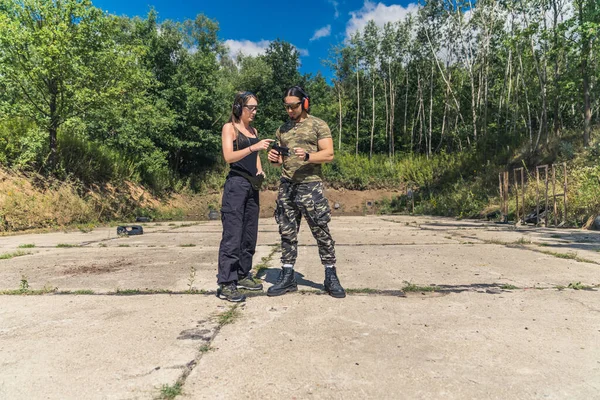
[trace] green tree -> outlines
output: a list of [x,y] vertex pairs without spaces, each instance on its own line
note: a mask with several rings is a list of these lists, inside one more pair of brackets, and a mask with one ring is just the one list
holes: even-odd
[[57,131],[69,118],[83,116],[91,110],[117,100],[130,89],[136,69],[135,64],[142,50],[135,43],[116,46],[113,39],[117,26],[115,17],[108,16],[93,6],[90,0],[56,0],[52,1],[34,0],[0,0],[0,74],[17,92],[21,100],[12,112],[26,114],[49,134],[49,166],[53,171],[57,164]]

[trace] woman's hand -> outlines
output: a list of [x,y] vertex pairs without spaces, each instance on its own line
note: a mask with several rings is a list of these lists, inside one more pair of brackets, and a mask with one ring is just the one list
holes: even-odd
[[275,141],[272,139],[264,139],[249,147],[252,152],[256,152],[262,150],[267,150],[272,142]]

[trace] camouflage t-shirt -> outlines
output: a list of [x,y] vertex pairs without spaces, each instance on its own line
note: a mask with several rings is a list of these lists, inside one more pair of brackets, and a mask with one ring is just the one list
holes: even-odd
[[321,181],[322,177],[321,164],[317,164],[306,162],[294,155],[293,148],[302,148],[311,153],[319,151],[318,144],[319,139],[332,138],[330,130],[326,122],[316,117],[309,115],[306,119],[299,123],[290,120],[283,125],[277,130],[276,135],[277,140],[280,145],[289,148],[291,153],[291,157],[283,157],[282,175],[283,177],[296,183],[307,182]]

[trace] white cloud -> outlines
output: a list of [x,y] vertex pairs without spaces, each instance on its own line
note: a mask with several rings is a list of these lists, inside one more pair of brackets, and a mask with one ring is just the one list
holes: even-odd
[[328,25],[326,26],[315,31],[315,32],[310,40],[311,41],[317,40],[318,39],[324,37],[330,36],[331,32],[331,25]]
[[394,22],[403,20],[410,14],[416,14],[419,8],[417,4],[413,3],[409,4],[405,7],[398,5],[393,5],[387,6],[381,2],[376,4],[367,0],[359,11],[350,12],[351,18],[347,23],[346,28],[346,38],[348,39],[357,31],[362,31],[370,19],[373,20],[377,26],[382,27],[388,22]]
[[336,20],[339,16],[338,5],[339,5],[338,1],[334,0],[328,0],[328,4],[329,3],[333,6],[335,11],[334,14],[334,18],[336,18]]
[[303,49],[296,47],[295,47],[296,49],[299,53],[299,55],[304,57],[309,56],[309,51],[307,49]]
[[[247,56],[251,56],[255,57],[259,55],[265,54],[266,50],[270,46],[271,41],[267,40],[261,40],[257,42],[253,42],[248,40],[232,40],[230,39],[225,41],[225,45],[229,48],[229,55],[235,59],[239,52]],[[309,56],[308,50],[299,48],[294,46],[301,56]]]
[[248,40],[225,40],[225,45],[230,49],[229,53],[233,58],[240,52],[247,56],[257,56],[265,53],[267,48],[271,42],[267,40],[262,40],[257,42],[253,42]]

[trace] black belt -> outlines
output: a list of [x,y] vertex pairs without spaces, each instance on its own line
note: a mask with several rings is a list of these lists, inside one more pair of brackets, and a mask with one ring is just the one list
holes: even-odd
[[254,190],[260,191],[262,184],[264,180],[264,176],[262,174],[253,176],[247,173],[237,170],[232,170],[234,169],[230,170],[230,174],[240,176],[244,178],[249,181]]

